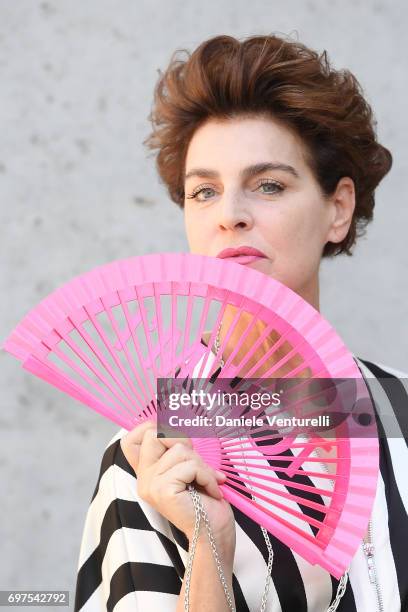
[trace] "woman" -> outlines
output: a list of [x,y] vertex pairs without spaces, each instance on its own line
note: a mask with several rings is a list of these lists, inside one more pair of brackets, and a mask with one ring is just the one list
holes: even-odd
[[[218,36],[203,43],[185,60],[175,57],[158,82],[152,116],[153,131],[147,140],[148,147],[158,150],[157,167],[173,201],[183,208],[190,252],[232,258],[284,283],[319,310],[319,269],[321,258],[350,252],[373,213],[375,188],[391,166],[391,153],[377,142],[372,113],[353,74],[331,69],[325,53],[320,56],[301,44],[274,36],[251,37],[242,42],[227,36]],[[192,449],[190,440],[157,439],[153,423],[146,423],[127,433],[122,429],[110,443],[104,455],[97,487],[89,510],[81,548],[75,610],[184,610],[185,569],[196,517],[187,485],[195,480],[210,521],[227,586],[237,611],[259,610],[268,560],[273,561],[266,610],[322,612],[329,609],[351,612],[408,610],[408,579],[403,541],[408,542],[408,481],[401,468],[408,455],[404,440],[381,440],[381,474],[371,522],[375,572],[368,570],[369,560],[361,547],[353,560],[348,581],[340,583],[319,567],[309,564],[223,499],[219,488],[224,476],[206,466]],[[190,587],[190,609],[196,612],[229,610],[207,539],[203,534],[197,542]],[[363,375],[376,380],[371,393],[391,410],[397,424],[402,423],[401,404],[386,396],[380,378],[393,376],[392,370],[356,358]],[[256,248],[258,257],[249,263],[242,254]],[[229,323],[223,319],[218,340],[222,341]],[[226,358],[234,345],[233,336],[221,357]],[[406,407],[407,395],[401,383],[400,398]]]

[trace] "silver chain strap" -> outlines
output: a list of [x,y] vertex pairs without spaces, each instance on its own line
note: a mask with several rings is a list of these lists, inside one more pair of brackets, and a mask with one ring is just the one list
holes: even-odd
[[191,496],[195,512],[195,527],[190,549],[189,557],[186,570],[185,584],[184,607],[185,612],[189,612],[189,597],[191,585],[191,578],[193,559],[195,554],[199,533],[201,518],[203,519],[211,549],[213,556],[229,609],[232,612],[236,612],[233,598],[230,593],[216,546],[215,541],[207,514],[202,504],[199,494],[191,483],[187,488]]
[[274,556],[272,546],[269,535],[266,529],[262,525],[261,529],[267,546],[268,551],[267,574],[265,583],[264,587],[264,591],[261,600],[261,606],[260,611],[265,612],[266,608],[267,599],[269,591],[271,576],[273,560]]
[[346,591],[348,579],[348,572],[346,571],[341,577],[338,585],[335,598],[327,610],[327,612],[335,612],[337,609],[341,599]]
[[[193,502],[195,510],[195,523],[193,536],[190,547],[190,551],[186,568],[185,573],[185,584],[184,607],[184,611],[189,612],[189,601],[191,582],[191,577],[193,561],[197,544],[199,534],[200,520],[200,512],[196,511],[196,506],[194,503],[194,497]],[[194,488],[191,484],[187,486],[189,491],[194,490]]]

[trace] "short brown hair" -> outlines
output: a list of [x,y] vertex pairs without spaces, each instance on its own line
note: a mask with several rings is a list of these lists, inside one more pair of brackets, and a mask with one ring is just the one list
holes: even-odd
[[[392,154],[377,141],[373,113],[355,76],[349,70],[334,70],[330,65],[326,51],[320,54],[296,41],[273,35],[252,36],[241,41],[230,36],[220,35],[203,42],[191,54],[186,50],[176,50],[165,72],[160,74],[155,90],[153,107],[149,117],[153,130],[144,142],[150,149],[158,151],[156,161],[159,176],[166,186],[171,199],[183,208],[185,162],[188,145],[196,129],[210,118],[226,119],[242,115],[268,115],[282,122],[297,133],[305,144],[308,152],[308,162],[325,196],[333,193],[340,178],[346,175],[354,180],[356,192],[356,206],[348,234],[340,244],[326,243],[322,256],[329,256],[345,253],[351,255],[351,248],[373,216],[375,188],[392,166]],[[178,57],[179,52],[187,54],[186,60]]]

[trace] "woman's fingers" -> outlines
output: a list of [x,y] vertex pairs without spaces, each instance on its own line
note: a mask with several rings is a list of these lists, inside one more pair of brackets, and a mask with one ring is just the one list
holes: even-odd
[[156,430],[156,423],[150,420],[148,420],[139,425],[138,425],[133,429],[127,433],[124,437],[128,439],[129,443],[136,444],[140,445],[143,439],[145,433],[148,429],[152,429]]
[[204,462],[204,461],[198,453],[185,444],[178,442],[164,453],[157,463],[155,469],[155,474],[158,476],[166,472],[179,463],[192,459],[196,461],[198,466],[199,465],[206,467],[214,477],[217,482],[221,484],[225,482],[226,476],[224,473],[218,470],[214,470]]
[[155,472],[157,475],[161,475],[179,463],[186,461],[195,457],[197,461],[201,461],[200,456],[188,446],[180,442],[177,442],[165,452],[157,462]]
[[217,481],[213,472],[210,468],[204,468],[197,471],[196,480],[197,484],[203,487],[209,495],[217,499],[221,499],[223,496],[221,491],[219,488]]
[[164,481],[174,488],[173,492],[178,493],[184,491],[186,486],[194,481],[200,486],[212,497],[219,499],[223,497],[219,487],[213,470],[204,464],[197,463],[196,458],[179,463],[158,478],[157,482]]
[[164,445],[168,448],[170,448],[178,444],[182,444],[186,446],[191,449],[193,449],[193,445],[191,439],[186,437],[178,437],[174,438],[160,438],[160,439]]
[[148,430],[152,430],[156,431],[156,424],[151,421],[145,421],[145,422],[137,426],[122,437],[120,443],[123,452],[127,460],[134,470],[136,472],[138,468],[140,449],[143,438],[145,434]]
[[224,483],[227,479],[227,474],[219,470],[214,470],[215,475],[217,482]]
[[146,469],[152,467],[168,450],[168,449],[179,444],[184,444],[187,448],[192,449],[192,442],[187,438],[157,438],[156,430],[150,430],[150,429],[145,432],[140,449],[139,462],[141,469]]

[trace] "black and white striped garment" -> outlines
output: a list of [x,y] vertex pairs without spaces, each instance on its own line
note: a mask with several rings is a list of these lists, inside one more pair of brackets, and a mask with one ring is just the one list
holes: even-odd
[[[135,475],[120,447],[120,439],[126,432],[122,429],[110,442],[103,456],[98,482],[87,514],[81,546],[77,580],[75,611],[92,612],[106,611],[125,612],[169,612],[175,610],[187,559],[188,543],[186,537],[163,517],[137,496]],[[375,548],[375,561],[383,606],[386,612],[408,612],[408,440],[402,436],[389,438],[383,435],[380,439],[380,474],[372,517],[372,535]],[[266,608],[268,612],[325,612],[335,596],[338,581],[318,566],[311,565],[271,535],[274,556],[271,585]],[[265,576],[268,553],[260,526],[233,506],[236,523],[237,540],[234,564],[233,586],[237,612],[259,611]],[[393,426],[394,430],[408,431],[408,393],[405,375],[387,367],[356,358],[356,362],[366,379],[377,406],[390,408],[393,422],[379,423],[379,428]],[[360,546],[351,564],[347,588],[337,612],[376,612],[378,608],[375,586],[369,580],[366,558]],[[384,383],[384,378],[396,378],[392,394]]]

